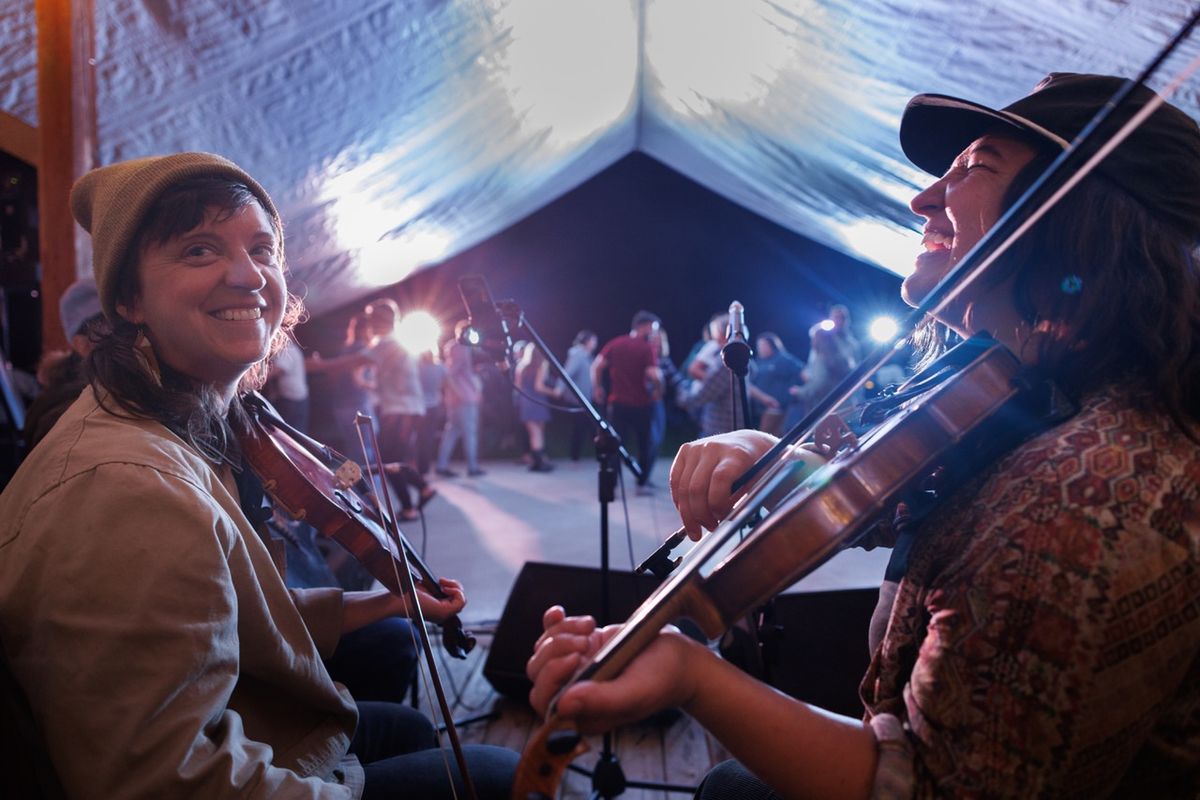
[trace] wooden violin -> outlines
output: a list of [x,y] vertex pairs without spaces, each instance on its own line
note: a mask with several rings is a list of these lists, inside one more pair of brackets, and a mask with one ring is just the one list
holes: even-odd
[[[954,376],[909,403],[859,441],[848,433],[835,455],[790,491],[783,489],[783,500],[760,522],[760,512],[792,478],[788,470],[780,469],[737,503],[728,518],[685,556],[681,565],[631,616],[622,629],[584,664],[560,692],[581,681],[614,679],[659,633],[663,626],[685,616],[694,621],[713,640],[748,612],[767,601],[862,536],[910,491],[921,491],[925,477],[940,466],[940,456],[952,449],[986,447],[981,426],[1016,406],[1024,417],[1024,382],[1017,359],[1001,345],[993,343]],[[516,800],[552,798],[568,764],[587,749],[580,735],[556,714],[556,702],[551,703],[545,722],[523,751],[512,796]],[[753,530],[729,551],[732,540],[751,525]]]
[[[386,518],[383,511],[365,497],[373,490],[363,478],[360,465],[288,426],[261,396],[253,392],[242,401],[250,419],[250,427],[239,439],[246,462],[262,481],[265,492],[293,518],[306,522],[350,552],[374,578],[400,597],[406,593],[396,570],[408,567],[416,583],[438,600],[447,597],[439,582],[395,524]],[[444,646],[452,656],[462,659],[475,647],[475,638],[467,632],[456,614],[441,623]],[[404,558],[397,547],[404,547]]]

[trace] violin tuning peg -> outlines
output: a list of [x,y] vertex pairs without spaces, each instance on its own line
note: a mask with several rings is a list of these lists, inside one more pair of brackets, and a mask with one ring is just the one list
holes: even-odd
[[828,459],[834,456],[843,449],[858,449],[858,439],[846,423],[839,415],[831,413],[820,421],[814,429],[813,442],[822,456]]
[[362,468],[355,462],[347,460],[338,467],[334,474],[338,487],[343,490],[347,490],[357,483],[362,477]]

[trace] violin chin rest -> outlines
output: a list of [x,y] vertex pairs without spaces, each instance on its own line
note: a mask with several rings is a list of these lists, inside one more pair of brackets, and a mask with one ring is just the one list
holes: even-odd
[[546,748],[552,755],[564,755],[573,752],[583,737],[577,731],[569,730],[559,730],[550,734],[546,742]]

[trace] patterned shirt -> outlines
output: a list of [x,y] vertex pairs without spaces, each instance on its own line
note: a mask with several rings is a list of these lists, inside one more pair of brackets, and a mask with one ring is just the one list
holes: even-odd
[[872,726],[892,715],[903,723],[909,760],[881,759],[876,788],[894,784],[897,773],[913,783],[899,794],[919,797],[1080,796],[1198,797],[1200,779],[1200,448],[1163,414],[1140,410],[1134,399],[1113,390],[1088,399],[1077,416],[1017,448],[947,502],[920,532],[897,590],[882,644],[875,651],[861,690]]

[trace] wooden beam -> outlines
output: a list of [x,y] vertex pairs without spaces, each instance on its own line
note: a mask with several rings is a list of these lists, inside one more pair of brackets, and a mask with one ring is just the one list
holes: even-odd
[[0,111],[0,148],[9,154],[35,167],[39,165],[40,158],[39,147],[39,134],[37,128],[6,112]]
[[39,235],[42,270],[42,321],[43,349],[65,346],[58,310],[58,299],[70,284],[90,269],[90,242],[74,222],[69,206],[69,191],[75,179],[93,166],[96,137],[94,73],[94,17],[92,0],[36,0],[38,68],[39,149],[38,178]]

